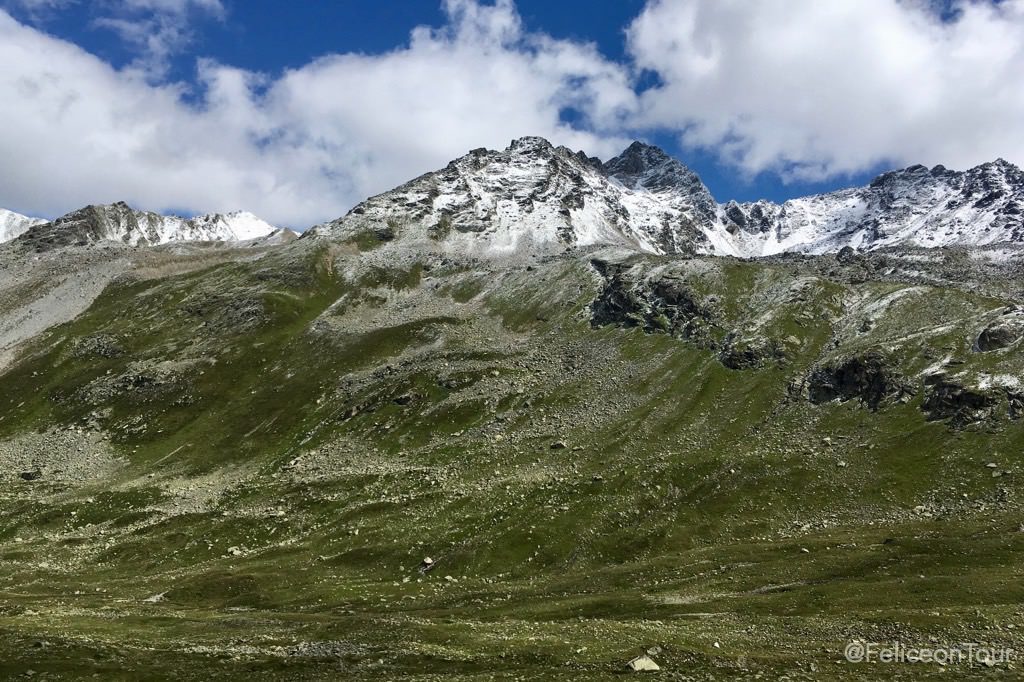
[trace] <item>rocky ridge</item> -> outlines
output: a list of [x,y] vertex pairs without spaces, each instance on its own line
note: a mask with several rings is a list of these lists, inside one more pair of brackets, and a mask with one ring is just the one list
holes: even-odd
[[700,254],[757,257],[789,252],[816,254],[837,252],[848,246],[861,251],[893,246],[975,246],[1024,241],[1024,172],[1002,159],[961,172],[935,167],[914,166],[878,176],[867,186],[794,199],[779,205],[768,201],[719,204],[694,172],[658,148],[638,141],[607,163],[534,136],[515,140],[503,151],[477,149],[438,170],[361,203],[341,218],[315,227],[308,234],[385,242],[400,238],[403,243],[490,256],[526,251],[617,245],[657,254]]

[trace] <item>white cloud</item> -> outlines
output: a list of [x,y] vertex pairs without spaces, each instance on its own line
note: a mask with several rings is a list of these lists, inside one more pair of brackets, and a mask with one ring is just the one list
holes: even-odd
[[[169,59],[187,46],[193,37],[190,25],[193,13],[199,13],[216,18],[224,18],[225,10],[220,0],[117,0],[111,3],[100,3],[101,15],[93,21],[95,26],[112,31],[140,54],[131,67],[142,71],[150,80],[158,80],[166,74],[169,64]],[[36,3],[41,0],[29,0]]]
[[1024,162],[1024,1],[999,2],[956,2],[957,20],[943,22],[925,0],[763,0],[653,0],[628,29],[629,47],[638,67],[657,71],[664,85],[642,94],[641,112],[632,124],[679,131],[684,144],[708,147],[748,172],[776,170],[793,178],[816,179],[864,170],[879,162],[942,164],[962,168],[1002,156],[1017,163]]
[[222,20],[226,17],[226,10],[221,0],[85,0],[0,0],[0,8],[7,7],[37,24],[45,25],[61,11],[73,6],[85,4],[91,28],[113,32],[137,56],[129,67],[144,73],[151,81],[158,82],[166,76],[170,58],[184,50],[194,39],[191,23],[198,17]]
[[[301,227],[338,216],[367,194],[383,191],[478,146],[503,147],[516,135],[539,134],[569,146],[604,154],[615,152],[626,142],[603,130],[635,103],[626,69],[603,59],[593,47],[525,33],[509,0],[482,7],[469,0],[448,0],[449,24],[439,29],[416,28],[407,47],[382,55],[330,55],[275,79],[200,60],[200,105],[185,104],[180,85],[148,83],[143,74],[131,69],[119,71],[73,45],[22,25],[0,11],[0,63],[14,66],[0,71],[0,152],[6,181],[0,184],[0,205],[51,216],[86,203],[122,199],[146,208],[196,211],[249,209],[277,223]],[[584,112],[590,132],[560,122],[560,112],[568,106]]]

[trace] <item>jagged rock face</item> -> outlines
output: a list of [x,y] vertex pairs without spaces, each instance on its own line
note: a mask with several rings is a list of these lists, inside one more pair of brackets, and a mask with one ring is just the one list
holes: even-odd
[[387,239],[489,255],[525,250],[597,245],[619,245],[655,253],[691,253],[707,241],[705,226],[710,228],[715,209],[713,199],[694,174],[656,149],[635,145],[605,166],[581,153],[554,146],[541,138],[527,137],[515,141],[502,152],[477,149],[449,164],[446,168],[422,176],[394,190],[365,201],[339,220],[314,228],[312,232],[344,239],[387,229]]
[[951,425],[961,427],[976,422],[984,421],[994,416],[999,402],[997,392],[990,390],[986,391],[965,386],[945,378],[937,377],[926,381],[930,386],[922,404],[922,410],[926,413],[929,420],[950,420]]
[[33,248],[41,250],[65,246],[84,245],[100,242],[113,242],[133,246],[149,246],[182,241],[238,241],[261,238],[273,234],[277,229],[249,213],[211,214],[188,219],[136,210],[121,201],[110,205],[91,205],[68,214],[48,223],[37,224],[18,238]]
[[22,234],[34,225],[37,225],[45,222],[44,220],[23,215],[4,209],[0,209],[0,243],[12,240]]

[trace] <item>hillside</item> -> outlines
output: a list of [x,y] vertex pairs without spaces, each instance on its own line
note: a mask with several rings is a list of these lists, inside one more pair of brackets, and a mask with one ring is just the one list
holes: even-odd
[[[475,152],[436,175],[422,177],[292,241],[234,245],[184,242],[156,247],[16,240],[0,248],[0,589],[0,674],[115,679],[617,679],[627,661],[645,650],[673,679],[944,679],[1017,674],[1014,666],[856,666],[842,657],[850,640],[980,644],[1024,650],[1021,582],[1024,377],[1024,247],[1014,243],[927,248],[905,245],[814,255],[790,253],[755,259],[695,253],[706,242],[689,229],[723,207],[702,199],[699,181],[639,147],[607,165],[532,141],[506,152]],[[578,231],[577,216],[614,214],[618,206],[686,224],[685,241],[643,222],[604,233]],[[547,211],[597,177],[617,188],[616,205],[581,190],[581,207]],[[486,170],[507,156],[522,170],[505,179]]]

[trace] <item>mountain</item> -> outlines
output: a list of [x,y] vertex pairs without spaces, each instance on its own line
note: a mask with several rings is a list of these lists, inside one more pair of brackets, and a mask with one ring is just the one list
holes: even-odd
[[496,255],[577,246],[618,245],[655,253],[689,253],[706,243],[717,209],[708,191],[692,172],[657,149],[637,143],[607,164],[536,137],[515,140],[504,152],[476,149],[441,170],[426,174],[391,191],[368,199],[337,220],[311,229],[311,234],[346,239],[370,234],[386,242],[398,236],[402,242],[482,255]]
[[930,169],[919,165],[877,176],[868,186],[791,200],[780,205],[762,201],[744,204],[730,202],[722,207],[722,221],[738,253],[745,255],[760,255],[789,251],[820,253],[837,251],[846,246],[867,250],[888,246],[909,245],[926,247],[983,245],[1004,242],[1024,243],[1024,173],[1014,165],[1000,159],[962,172],[952,171],[940,166]]
[[900,245],[923,246],[979,245],[1024,241],[1024,175],[1019,168],[1001,159],[963,172],[917,166],[881,175],[865,187],[805,197],[778,204],[766,201],[718,204],[696,174],[658,148],[636,141],[618,156],[604,163],[583,153],[552,145],[542,138],[530,137],[515,140],[504,152],[477,149],[436,171],[361,203],[341,219],[314,228],[310,234],[349,238],[363,236],[486,255],[600,245],[619,245],[659,254],[694,253],[751,257],[787,252],[833,253],[847,247],[864,250]]
[[19,237],[20,241],[37,249],[47,249],[62,246],[83,245],[101,242],[113,242],[134,246],[152,246],[174,242],[203,242],[218,241],[237,242],[267,237],[275,232],[276,228],[248,212],[216,213],[189,218],[162,215],[134,209],[123,202],[107,205],[91,205],[65,215],[51,222],[33,225]]
[[26,216],[4,209],[0,208],[0,243],[12,240],[26,231],[32,226],[46,222],[45,220]]

